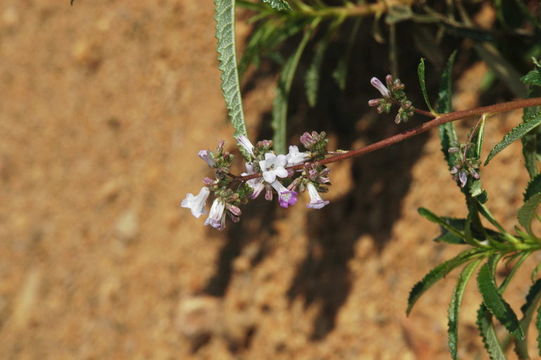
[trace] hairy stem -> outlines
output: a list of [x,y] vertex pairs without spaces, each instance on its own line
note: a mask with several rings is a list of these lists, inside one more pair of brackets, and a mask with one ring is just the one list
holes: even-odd
[[[319,164],[327,164],[359,156],[390,146],[444,124],[450,122],[485,114],[495,114],[523,108],[541,105],[541,97],[524,99],[501,103],[493,105],[466,110],[453,112],[441,115],[436,117],[432,120],[428,121],[417,127],[389,137],[359,149],[353,150],[326,158],[317,162]],[[245,181],[262,176],[259,174],[254,174],[250,175],[236,177],[240,181]],[[303,168],[306,163],[288,167],[289,170],[298,170]],[[426,116],[435,117],[432,113],[420,110],[416,110],[416,112]]]

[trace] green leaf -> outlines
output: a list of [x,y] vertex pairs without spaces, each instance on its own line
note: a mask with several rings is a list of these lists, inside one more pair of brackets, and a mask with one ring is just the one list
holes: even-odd
[[537,86],[541,87],[541,72],[537,68],[533,70],[532,70],[522,77],[521,80],[523,83],[529,86]]
[[289,4],[286,0],[262,0],[263,2],[268,4],[269,5],[274,9],[280,11],[287,11],[291,10],[291,8]]
[[360,26],[362,17],[361,19],[360,17],[355,19],[352,30],[349,37],[348,41],[348,45],[344,55],[339,59],[336,67],[332,74],[332,76],[342,91],[346,89],[346,82],[348,70],[348,66],[351,55]]
[[483,259],[478,259],[473,261],[464,267],[459,277],[449,306],[448,315],[448,342],[452,358],[454,360],[458,359],[457,353],[458,333],[459,312],[465,288],[468,282],[475,270],[482,260]]
[[457,238],[464,239],[464,234],[453,225],[462,225],[457,221],[453,221],[454,219],[440,217],[433,213],[429,210],[425,208],[419,208],[418,213],[430,221],[435,223],[439,225],[449,233],[453,235],[453,236]]
[[295,52],[287,61],[282,70],[278,83],[277,92],[273,104],[273,113],[272,126],[274,131],[274,135],[273,139],[274,149],[277,153],[282,154],[286,153],[286,135],[287,123],[288,99],[293,79],[302,54],[312,34],[312,29],[306,30],[302,39]]
[[425,62],[424,58],[421,58],[418,67],[418,71],[417,69],[418,74],[419,84],[426,104],[430,112],[434,112],[428,96],[427,87],[426,89],[425,72]]
[[[456,57],[456,52],[453,52],[449,58],[446,67],[443,72],[441,79],[440,87],[438,95],[438,99],[436,107],[436,111],[441,114],[451,112],[452,110],[452,82],[451,78],[453,65]],[[439,134],[441,143],[442,151],[449,167],[452,168],[457,158],[458,154],[454,153],[449,153],[449,148],[458,146],[458,140],[454,124],[450,122],[443,125],[439,126]]]
[[529,358],[528,351],[528,342],[529,326],[533,317],[535,310],[539,303],[541,299],[541,279],[538,279],[530,288],[526,298],[525,304],[521,308],[523,316],[520,322],[522,329],[525,334],[525,338],[524,341],[518,342],[516,344],[516,351],[520,358]]
[[503,139],[492,149],[487,158],[484,165],[486,166],[493,157],[516,140],[524,136],[541,124],[541,113],[538,113],[536,117],[530,121],[522,123],[512,129],[509,133],[505,135]]
[[518,217],[519,223],[523,226],[530,236],[537,238],[532,231],[531,225],[534,218],[539,215],[536,211],[538,207],[541,202],[541,193],[537,193],[529,198],[524,204],[518,212]]
[[534,195],[538,193],[541,193],[541,174],[539,174],[533,178],[528,184],[524,194],[524,203],[528,200]]
[[494,277],[495,266],[499,257],[491,256],[488,262],[483,265],[479,271],[477,278],[478,282],[478,286],[483,299],[483,303],[487,308],[510,333],[514,336],[520,339],[524,339],[524,334],[517,317],[510,306],[502,297],[496,285]]
[[227,107],[230,120],[235,130],[235,136],[242,135],[247,136],[242,103],[235,49],[235,0],[214,0],[215,8],[216,34],[219,65],[219,69],[221,73],[221,85],[222,91]]
[[440,264],[432,269],[429,273],[427,273],[423,279],[414,285],[409,295],[408,301],[408,305],[406,313],[409,314],[417,300],[433,285],[448,274],[457,267],[469,261],[474,259],[480,255],[481,251],[477,249],[472,249],[461,252],[453,258]]
[[478,310],[477,319],[477,323],[485,348],[489,354],[491,360],[507,360],[505,355],[498,339],[495,332],[494,326],[492,322],[492,317],[486,306],[483,303]]
[[310,65],[307,70],[305,77],[305,87],[307,99],[310,106],[313,107],[317,102],[320,78],[321,69],[325,52],[328,46],[330,38],[325,36],[317,45]]

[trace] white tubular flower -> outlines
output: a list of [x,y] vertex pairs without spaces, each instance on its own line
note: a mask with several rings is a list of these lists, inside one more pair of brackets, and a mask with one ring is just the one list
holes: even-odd
[[371,85],[377,89],[381,94],[384,98],[386,98],[390,97],[390,92],[386,86],[377,78],[376,77],[372,77],[370,81]]
[[243,148],[253,157],[254,157],[254,153],[253,152],[254,146],[246,136],[242,135],[236,137],[235,138],[239,144]]
[[220,198],[216,198],[212,204],[208,218],[205,221],[204,225],[210,225],[215,228],[222,231],[225,227],[225,204]]
[[[261,192],[265,187],[263,183],[263,179],[261,178],[256,178],[247,181],[248,186],[253,190],[251,197],[253,199],[257,198]],[[245,173],[241,173],[242,176],[245,176],[255,174],[252,163],[246,163],[245,165],[247,172]]]
[[309,154],[305,152],[300,152],[297,146],[289,146],[289,153],[286,155],[287,159],[287,165],[290,166],[297,165],[305,162],[309,158]]
[[198,218],[205,213],[205,208],[206,202],[211,191],[206,187],[202,187],[197,197],[190,193],[187,194],[185,199],[181,203],[181,207],[188,208],[190,209],[193,216]]
[[288,171],[284,168],[287,164],[287,156],[282,154],[278,155],[269,152],[265,154],[265,160],[260,161],[259,163],[262,173],[264,180],[268,183],[273,183],[276,179],[276,177],[283,178],[288,177]]
[[316,188],[312,183],[308,183],[307,185],[307,189],[310,197],[310,202],[307,206],[308,208],[319,209],[320,209],[329,204],[329,200],[323,200],[320,196]]

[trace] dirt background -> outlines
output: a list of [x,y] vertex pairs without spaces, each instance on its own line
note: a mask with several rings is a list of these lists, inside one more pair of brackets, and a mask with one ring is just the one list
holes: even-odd
[[[465,211],[462,198],[444,166],[435,132],[358,160],[332,165],[331,205],[318,212],[304,208],[305,198],[294,208],[286,210],[260,200],[246,209],[243,221],[224,232],[212,231],[177,205],[187,192],[197,192],[208,168],[196,157],[197,150],[213,148],[220,139],[232,139],[220,91],[213,36],[212,2],[204,1],[79,1],[71,8],[66,0],[3,0],[0,12],[0,358],[6,359],[447,359],[446,312],[453,281],[444,281],[423,297],[409,319],[404,314],[409,289],[432,267],[458,251],[432,242],[439,229],[416,214],[420,205],[442,215],[459,216]],[[366,99],[376,95],[367,88],[339,101],[355,103],[355,112],[340,113],[339,102],[322,101],[328,111],[292,109],[292,133],[324,128],[330,133],[333,147],[357,147],[398,131],[390,124],[382,125],[366,107]],[[494,195],[489,205],[504,224],[512,228],[526,178],[518,144],[503,152],[484,173],[486,188]],[[254,79],[244,101],[251,136],[263,137],[273,94],[273,72]],[[483,353],[475,328],[475,312],[480,300],[474,285],[470,284],[462,314],[460,352],[465,360]],[[460,74],[456,102],[459,109],[476,105],[479,80],[486,69],[479,63]],[[520,112],[492,118],[488,127],[487,148],[520,120]],[[528,283],[527,271],[540,259],[532,257],[507,294],[517,311]],[[299,114],[317,115],[328,122],[303,123]],[[251,29],[243,23],[237,28],[241,43]],[[368,56],[373,63],[378,61],[377,53]],[[329,122],[329,111],[339,114]],[[352,80],[365,84],[367,77]],[[339,119],[350,119],[344,128]]]

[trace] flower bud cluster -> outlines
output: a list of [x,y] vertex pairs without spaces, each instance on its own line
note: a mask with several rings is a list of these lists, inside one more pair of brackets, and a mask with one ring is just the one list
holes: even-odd
[[205,213],[206,202],[212,192],[214,198],[208,217],[204,223],[222,231],[225,226],[226,214],[235,222],[239,221],[241,214],[240,206],[257,197],[263,192],[266,200],[271,200],[276,193],[280,207],[286,208],[297,204],[299,192],[307,191],[310,197],[310,202],[306,207],[320,209],[330,202],[322,199],[319,193],[328,191],[326,186],[330,184],[329,175],[329,168],[316,162],[323,159],[328,154],[326,133],[306,132],[299,139],[307,151],[300,151],[297,146],[289,146],[288,154],[276,154],[272,149],[272,141],[268,140],[258,141],[255,146],[244,136],[235,137],[242,150],[246,160],[245,167],[247,171],[236,177],[230,173],[233,155],[224,150],[224,142],[220,143],[216,151],[200,150],[199,155],[215,172],[215,179],[205,178],[203,187],[198,195],[188,194],[181,203],[182,207],[189,208],[194,216],[198,218]]
[[480,178],[479,170],[480,166],[479,160],[475,158],[468,156],[468,149],[474,144],[470,143],[467,144],[460,144],[459,147],[452,147],[448,149],[448,152],[452,154],[457,152],[458,156],[450,172],[457,183],[463,188],[465,187],[469,176],[476,180]]
[[395,118],[395,123],[398,124],[402,122],[407,122],[414,114],[412,103],[407,97],[404,90],[406,86],[398,79],[393,79],[392,75],[387,75],[385,79],[387,84],[385,86],[378,78],[374,77],[371,80],[371,85],[377,89],[383,97],[376,99],[372,99],[368,101],[369,106],[377,108],[378,113],[389,113],[395,104],[399,107],[397,114]]

